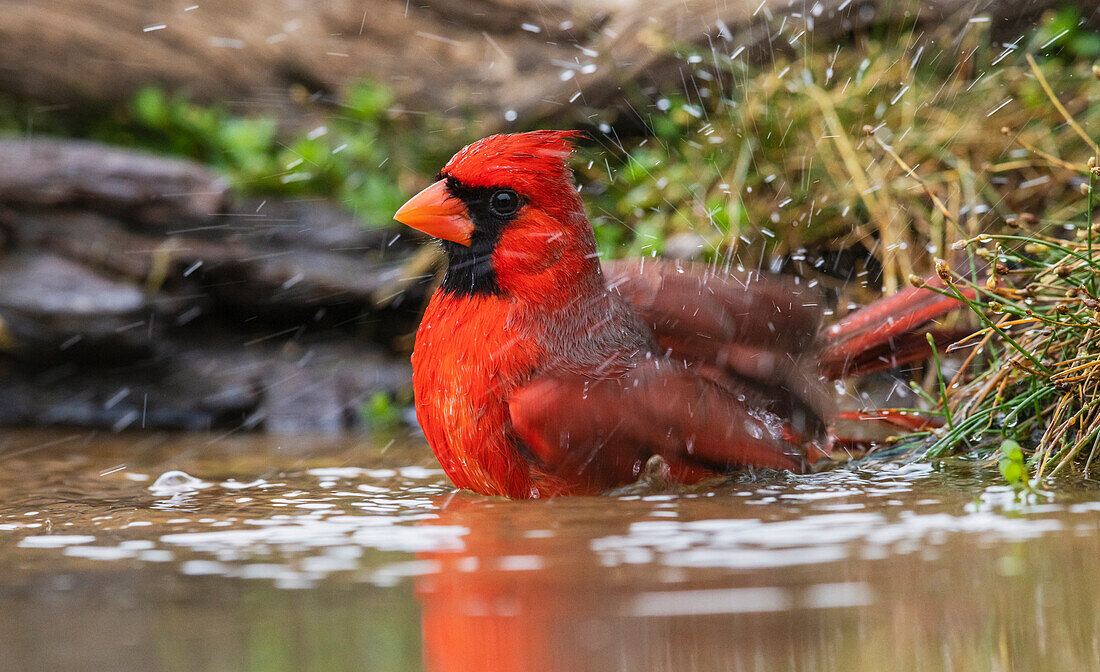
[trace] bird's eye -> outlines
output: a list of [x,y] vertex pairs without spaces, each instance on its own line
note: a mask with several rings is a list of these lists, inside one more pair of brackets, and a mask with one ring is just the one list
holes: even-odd
[[494,214],[504,217],[514,214],[519,209],[520,203],[520,199],[517,193],[511,189],[499,189],[490,196],[489,207]]

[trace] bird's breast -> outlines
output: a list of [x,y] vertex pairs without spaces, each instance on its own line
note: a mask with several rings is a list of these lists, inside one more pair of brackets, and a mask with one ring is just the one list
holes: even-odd
[[532,485],[528,465],[519,453],[510,434],[509,398],[516,387],[526,381],[541,359],[535,337],[516,321],[509,300],[496,296],[463,296],[437,291],[429,304],[417,333],[413,357],[413,380],[417,417],[428,441],[447,474],[459,487],[514,496],[529,496]]

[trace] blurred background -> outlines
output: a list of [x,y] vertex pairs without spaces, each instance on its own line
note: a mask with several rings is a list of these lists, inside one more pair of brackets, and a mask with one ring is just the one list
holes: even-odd
[[651,255],[727,261],[812,277],[829,289],[837,311],[904,284],[958,240],[1016,212],[1052,212],[1064,220],[1081,207],[1073,180],[1016,157],[1023,143],[1075,162],[1090,151],[1047,98],[1025,59],[1046,63],[1050,85],[1085,126],[1094,121],[1092,61],[1100,53],[1099,12],[1090,0],[932,0],[921,3],[871,0],[671,2],[428,1],[148,3],[5,0],[0,32],[0,425],[75,426],[114,430],[146,428],[336,434],[407,421],[410,336],[439,264],[412,231],[397,228],[390,215],[462,145],[492,132],[575,126],[590,133],[575,163],[604,256]]

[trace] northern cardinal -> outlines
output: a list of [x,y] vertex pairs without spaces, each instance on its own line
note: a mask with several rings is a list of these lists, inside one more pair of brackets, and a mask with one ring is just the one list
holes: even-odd
[[799,471],[824,454],[826,403],[820,391],[821,371],[836,376],[883,358],[889,366],[892,340],[954,307],[954,300],[916,288],[882,308],[867,307],[819,337],[822,309],[818,293],[795,280],[728,273],[713,267],[654,260],[600,263],[593,233],[567,164],[576,132],[537,131],[488,137],[463,148],[446,164],[436,181],[399,208],[394,219],[439,239],[449,264],[441,283],[431,298],[416,335],[412,359],[416,416],[440,463],[455,485],[484,494],[523,498],[595,493],[634,481],[650,456],[663,455],[673,479],[688,483],[744,465]]

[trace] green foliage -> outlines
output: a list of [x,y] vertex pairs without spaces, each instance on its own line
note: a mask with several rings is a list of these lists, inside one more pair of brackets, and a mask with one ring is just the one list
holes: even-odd
[[1001,444],[1000,449],[1003,456],[998,463],[999,469],[1003,477],[1014,489],[1021,490],[1026,488],[1029,482],[1027,469],[1022,449],[1019,443],[1012,439],[1006,439]]
[[1067,60],[1090,60],[1100,57],[1100,34],[1087,29],[1077,7],[1067,6],[1049,15],[1046,20],[1036,32],[1032,42],[1042,52],[1055,54]]
[[[618,227],[622,230],[597,232],[603,253],[627,256],[660,252],[669,237],[686,231],[702,237],[708,259],[734,258],[748,267],[776,256],[807,258],[800,250],[842,250],[858,246],[872,251],[888,291],[902,286],[910,273],[927,271],[931,260],[959,238],[1001,219],[1035,193],[997,195],[998,184],[1015,183],[1008,143],[997,131],[1005,125],[1015,133],[1034,133],[1041,148],[1057,155],[1081,154],[1079,144],[1030,72],[1024,54],[1073,54],[1051,68],[1052,85],[1068,97],[1085,118],[1082,123],[1100,125],[1100,107],[1084,104],[1100,90],[1085,61],[1087,42],[1097,36],[1078,28],[1058,38],[1076,45],[1070,49],[1040,48],[1042,35],[1068,16],[1059,12],[1017,50],[991,44],[983,24],[975,22],[963,38],[934,39],[904,34],[851,47],[820,49],[799,46],[800,55],[760,68],[743,59],[683,49],[684,73],[696,75],[691,97],[669,95],[636,107],[648,133],[632,142],[587,148],[581,171],[596,193],[590,208],[602,227]],[[717,62],[724,74],[710,79],[697,68]],[[1046,195],[1051,205],[1067,203],[1064,193],[1051,189]],[[993,206],[975,213],[967,203],[981,199]],[[927,196],[935,192],[950,213],[947,217]],[[904,158],[908,168],[894,160],[887,148]]]
[[271,114],[242,115],[224,104],[199,104],[182,95],[170,95],[155,87],[140,90],[125,109],[74,117],[0,101],[0,131],[45,133],[87,138],[186,157],[211,165],[229,179],[233,188],[242,193],[321,196],[339,200],[371,224],[386,224],[408,194],[447,159],[456,147],[470,140],[456,122],[449,125],[431,115],[409,115],[395,109],[392,91],[367,81],[350,86],[341,100],[331,104],[312,104],[300,111],[315,122],[298,129],[285,127]]
[[430,118],[411,120],[390,112],[394,98],[389,90],[363,81],[349,88],[342,103],[322,117],[324,123],[286,137],[272,116],[244,117],[229,112],[224,106],[202,106],[155,89],[145,89],[134,97],[131,126],[135,144],[162,149],[209,163],[230,177],[235,188],[244,192],[315,195],[337,198],[369,222],[386,224],[407,195],[406,181],[414,182],[418,174],[433,171],[453,144],[451,134],[442,133],[442,123]]
[[179,97],[169,97],[160,89],[146,88],[135,94],[131,107],[132,121],[126,130],[134,143],[189,157],[212,165],[233,177],[237,186],[252,185],[262,176],[279,172],[276,161],[279,149],[276,136],[277,125],[272,117],[246,118],[232,116],[224,108],[199,106]]
[[370,399],[360,407],[360,417],[373,431],[386,432],[392,431],[401,426],[402,420],[401,409],[385,391],[378,391],[373,394]]
[[394,104],[394,98],[391,91],[383,87],[366,82],[361,82],[350,87],[347,93],[344,103],[344,111],[353,118],[364,122],[371,123],[385,116],[387,112]]
[[[966,340],[982,346],[950,386],[945,405],[953,410],[954,426],[935,431],[926,453],[930,458],[963,451],[989,455],[1000,445],[999,467],[1008,482],[1023,489],[1044,478],[1077,470],[1094,475],[1100,444],[1100,345],[1094,337],[1100,321],[1096,279],[1100,270],[1100,226],[1095,221],[1097,179],[1100,175],[1095,158],[1077,165],[1050,156],[1046,171],[1074,184],[1075,209],[1063,208],[1062,212],[1084,211],[1069,221],[1050,213],[1041,218],[1033,215],[1007,219],[1003,233],[994,229],[959,243],[981,262],[981,277],[952,272],[944,262],[939,273],[948,288],[943,292],[960,298],[968,288],[976,300],[966,299],[967,306],[981,318],[984,328]],[[1034,446],[1029,462],[1024,460],[1020,442]],[[1080,131],[1082,144],[1094,152],[1099,148]]]

